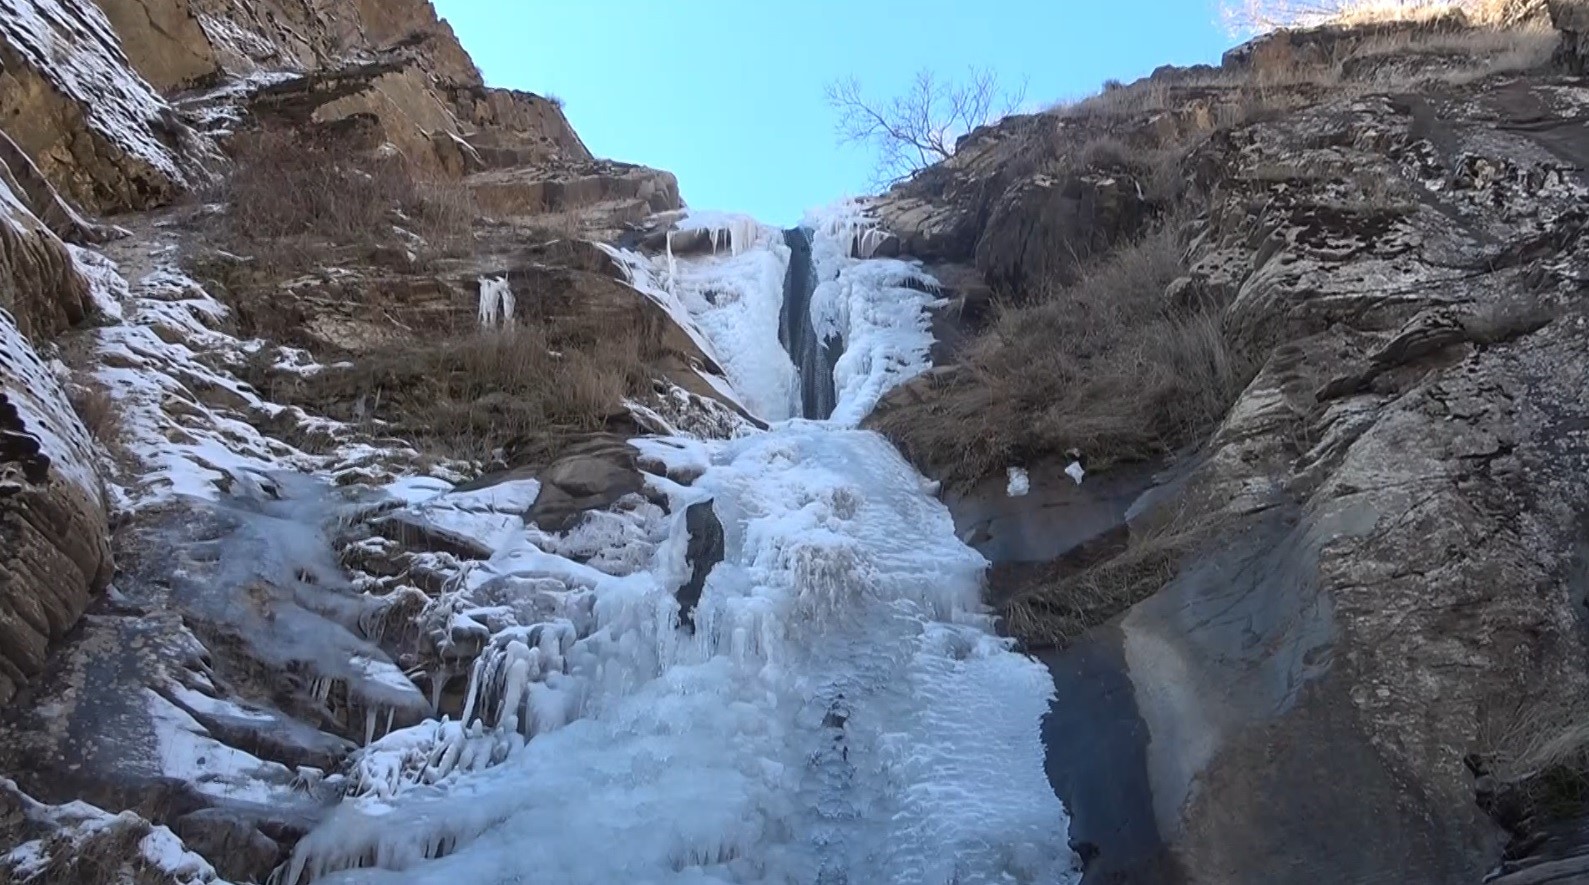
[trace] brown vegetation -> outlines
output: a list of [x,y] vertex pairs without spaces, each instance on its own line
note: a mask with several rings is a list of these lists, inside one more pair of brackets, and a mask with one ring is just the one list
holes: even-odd
[[1155,593],[1175,576],[1182,560],[1214,536],[1216,526],[1187,512],[1167,516],[1163,514],[1149,527],[1119,530],[1115,538],[1105,537],[1095,544],[1103,549],[1082,549],[1059,561],[1043,565],[1001,608],[1005,630],[1034,647],[1063,645]]
[[1074,448],[1085,454],[1092,468],[1164,455],[1200,438],[1216,424],[1253,373],[1253,365],[1232,351],[1223,336],[1216,303],[1174,304],[1164,290],[1183,270],[1174,224],[1168,222],[1089,268],[1074,286],[1053,285],[1021,305],[1003,309],[994,325],[971,346],[964,371],[941,383],[944,388],[922,402],[901,404],[880,413],[875,424],[919,464],[931,466],[952,482],[963,485],[1003,468]]
[[276,268],[301,268],[337,250],[401,243],[432,256],[457,254],[471,248],[475,210],[469,191],[461,183],[422,173],[401,155],[361,149],[336,133],[306,134],[295,130],[271,128],[239,135],[231,145],[234,167],[217,194],[227,207],[225,235],[230,246]]
[[1483,25],[1506,25],[1517,11],[1528,6],[1527,0],[1226,0],[1220,4],[1221,19],[1232,33],[1252,33],[1282,28],[1323,24],[1358,25],[1387,22],[1426,21],[1461,14],[1471,23]]
[[600,429],[621,410],[621,402],[648,384],[642,335],[634,326],[619,326],[583,341],[562,341],[551,347],[544,328],[533,324],[443,338],[432,343],[410,342],[363,354],[350,364],[291,381],[297,390],[271,390],[271,395],[288,401],[311,403],[333,418],[363,424],[376,433],[400,435],[428,453],[456,459],[487,461],[500,446],[513,443],[522,459],[532,461],[550,454],[559,440],[580,432]]
[[69,401],[74,411],[93,439],[107,446],[116,444],[121,439],[121,411],[118,403],[104,388],[95,382],[70,384],[67,391]]

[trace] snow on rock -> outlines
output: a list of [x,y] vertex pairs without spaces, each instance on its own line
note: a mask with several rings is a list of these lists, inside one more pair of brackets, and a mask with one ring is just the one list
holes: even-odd
[[268,762],[216,740],[187,712],[156,692],[145,689],[144,694],[155,733],[157,754],[163,776],[188,783],[198,792],[220,801],[283,805],[291,802],[292,772],[278,763]]
[[1011,466],[1007,469],[1008,480],[1006,492],[1008,497],[1021,497],[1027,495],[1030,490],[1030,482],[1028,472],[1023,468]]
[[98,5],[88,0],[0,0],[0,38],[55,88],[81,108],[92,131],[175,182],[191,181],[190,165],[155,134],[180,126],[171,108],[133,68],[123,52],[120,41]]
[[[123,446],[134,458],[117,479],[119,498],[127,507],[161,507],[186,497],[215,500],[228,493],[268,497],[273,470],[352,471],[370,469],[376,461],[398,464],[417,457],[417,453],[398,444],[377,449],[352,440],[352,432],[334,421],[310,418],[298,410],[269,403],[227,369],[240,368],[261,345],[241,341],[221,331],[229,311],[197,283],[173,267],[161,263],[129,285],[116,263],[101,253],[74,247],[71,252],[78,270],[89,280],[93,300],[108,315],[122,320],[94,330],[100,364],[94,375],[119,405]],[[312,456],[256,429],[256,418],[298,417],[300,425],[334,441],[326,454]]]
[[[89,500],[100,500],[100,481],[96,471],[93,445],[81,421],[77,418],[55,373],[42,360],[14,323],[10,314],[0,308],[0,419],[14,410],[15,424],[0,425],[6,435],[17,434],[27,438],[29,448],[36,447],[38,458],[21,464],[25,474],[31,464],[41,472],[34,482],[44,482],[45,470],[56,479],[74,486]],[[4,493],[8,484],[20,479],[0,473],[0,494]]]
[[[168,827],[155,826],[129,810],[114,816],[86,802],[76,801],[61,805],[46,805],[27,796],[11,780],[0,780],[0,800],[20,812],[21,823],[33,838],[18,845],[0,859],[8,881],[49,883],[73,881],[133,881],[171,885],[225,885],[211,865],[187,848]],[[126,878],[103,879],[107,874]]]
[[1077,485],[1081,484],[1085,475],[1085,471],[1082,465],[1079,461],[1073,461],[1065,468],[1065,472]]
[[[530,878],[568,883],[817,881],[828,875],[855,882],[1066,882],[1070,867],[1064,811],[1046,783],[1038,727],[1053,687],[1044,669],[995,636],[979,598],[983,559],[955,539],[948,510],[921,491],[919,476],[877,434],[794,421],[732,441],[655,440],[636,443],[647,457],[705,472],[690,488],[656,480],[674,505],[631,514],[633,528],[604,542],[648,554],[649,567],[618,575],[570,561],[530,531],[452,583],[451,630],[466,621],[491,636],[471,667],[465,713],[394,731],[357,754],[349,773],[352,795],[298,845],[281,882],[444,883]],[[676,600],[685,502],[710,499],[725,528],[725,561],[710,573],[690,630],[680,625]]]
[[[658,381],[653,395],[644,401],[626,400],[625,406],[640,424],[651,432],[666,436],[686,436],[701,439],[723,439],[736,437],[752,431],[755,427],[739,413],[718,400],[698,395],[666,381]],[[724,395],[728,401],[738,402],[730,389]]]

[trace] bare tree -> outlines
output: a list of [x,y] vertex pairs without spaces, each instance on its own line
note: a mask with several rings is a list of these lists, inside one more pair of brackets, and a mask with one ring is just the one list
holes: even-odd
[[1014,90],[1001,89],[997,76],[989,70],[972,68],[964,81],[945,81],[926,68],[916,74],[908,90],[897,96],[879,102],[866,96],[858,80],[852,78],[828,84],[825,91],[827,102],[837,115],[836,128],[841,143],[868,143],[877,153],[876,182],[885,185],[906,178],[920,170],[953,154],[956,140],[965,133],[1016,111],[1024,98],[1025,84]]

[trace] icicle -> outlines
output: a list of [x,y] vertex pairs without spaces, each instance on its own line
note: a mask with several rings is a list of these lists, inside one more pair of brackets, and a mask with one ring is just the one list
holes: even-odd
[[366,707],[365,712],[365,736],[363,746],[368,747],[374,742],[374,736],[376,721],[376,712],[374,708]]
[[502,326],[511,326],[514,321],[515,299],[506,276],[498,277],[479,277],[479,294],[478,317],[480,326],[487,329]]
[[474,713],[476,703],[480,689],[480,682],[483,675],[485,662],[484,657],[476,659],[472,666],[464,708],[462,712],[462,720],[467,722]]
[[[677,262],[672,247],[672,242],[674,231],[669,230],[665,238],[668,273],[668,279],[666,289],[670,294],[676,294]],[[631,283],[633,275],[631,271]]]
[[395,713],[395,707],[390,707],[387,709],[387,713],[383,735],[383,736],[391,734]]

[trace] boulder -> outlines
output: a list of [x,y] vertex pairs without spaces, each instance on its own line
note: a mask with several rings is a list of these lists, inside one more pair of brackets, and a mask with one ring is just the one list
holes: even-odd
[[686,549],[686,563],[692,568],[689,580],[677,590],[675,595],[680,605],[680,619],[693,628],[694,609],[699,602],[708,574],[725,556],[724,529],[711,500],[695,502],[686,508],[685,519],[688,538]]
[[537,475],[542,484],[540,493],[526,518],[546,531],[561,532],[574,527],[585,512],[606,507],[627,495],[638,492],[644,487],[644,477],[637,463],[637,452],[618,437],[598,435],[567,448]]
[[1039,173],[1013,184],[994,204],[976,245],[975,264],[991,285],[1022,293],[1031,292],[1044,285],[1071,281],[1080,262],[1143,230],[1152,210],[1135,181],[1124,176],[1085,172],[1054,175]]

